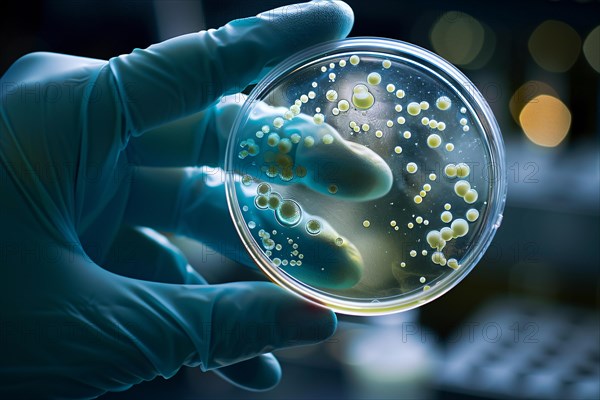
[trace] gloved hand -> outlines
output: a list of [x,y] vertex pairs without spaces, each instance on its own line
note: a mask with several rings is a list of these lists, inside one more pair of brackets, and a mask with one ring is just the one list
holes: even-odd
[[223,104],[221,96],[237,92],[259,78],[275,63],[307,46],[347,35],[354,21],[351,9],[340,1],[326,1],[285,7],[227,24],[219,29],[186,35],[106,61],[49,53],[34,53],[17,60],[1,79],[0,140],[0,397],[95,397],[106,391],[126,390],[133,384],[159,376],[170,377],[183,365],[214,371],[226,379],[250,389],[261,390],[274,386],[280,378],[280,367],[270,350],[322,341],[334,332],[337,320],[331,311],[310,304],[270,283],[252,282],[210,285],[188,265],[183,255],[153,229],[174,232],[221,246],[230,256],[233,250],[243,263],[252,264],[242,249],[227,210],[223,186],[214,169],[182,168],[199,165],[221,166],[232,110],[241,105]]

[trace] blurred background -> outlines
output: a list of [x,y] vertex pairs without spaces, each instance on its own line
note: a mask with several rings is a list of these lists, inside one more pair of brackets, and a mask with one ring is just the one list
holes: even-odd
[[[600,399],[599,171],[600,93],[600,0],[436,1],[346,0],[354,9],[356,20],[351,36],[380,36],[404,40],[432,50],[456,65],[472,80],[490,104],[500,124],[506,144],[509,192],[503,225],[478,267],[459,285],[442,298],[415,311],[385,317],[359,318],[341,316],[337,335],[321,345],[278,353],[285,372],[280,386],[268,393],[250,393],[237,389],[213,375],[186,368],[170,380],[156,379],[119,394],[107,394],[104,399],[156,398],[223,399],[354,399],[387,398],[492,399],[497,398]],[[234,1],[230,0],[80,1],[53,1],[40,2],[3,2],[0,6],[0,75],[22,54],[43,50],[105,59],[184,33],[220,26],[228,21],[286,4],[275,0]],[[213,282],[258,278],[252,271],[243,270],[216,253],[212,247],[180,238],[171,238],[189,257],[191,263]]]

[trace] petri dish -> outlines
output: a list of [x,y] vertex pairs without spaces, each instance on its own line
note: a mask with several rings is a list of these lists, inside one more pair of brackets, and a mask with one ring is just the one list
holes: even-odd
[[506,179],[503,143],[500,130],[488,104],[469,79],[447,61],[428,51],[407,43],[383,38],[363,37],[325,43],[300,52],[278,65],[255,86],[237,116],[230,135],[225,160],[227,201],[236,228],[250,256],[272,281],[308,299],[342,313],[356,315],[375,315],[404,311],[432,301],[459,283],[476,266],[500,225],[506,196]]

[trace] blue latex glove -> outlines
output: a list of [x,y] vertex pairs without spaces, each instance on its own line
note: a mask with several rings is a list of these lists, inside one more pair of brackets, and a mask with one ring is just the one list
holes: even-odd
[[[95,397],[106,391],[123,390],[140,381],[173,376],[181,366],[200,366],[248,389],[263,390],[273,386],[280,380],[280,367],[270,350],[322,341],[334,332],[337,320],[332,312],[308,303],[270,283],[256,282],[210,285],[188,265],[182,254],[153,229],[179,233],[216,245],[225,253],[249,265],[227,211],[222,181],[217,169],[181,168],[198,165],[221,166],[232,115],[242,104],[218,99],[236,92],[262,76],[273,64],[311,44],[347,36],[354,18],[348,5],[338,2],[310,2],[263,13],[256,17],[233,21],[222,28],[182,36],[108,61],[39,52],[20,58],[1,79],[0,140],[0,397]],[[351,247],[340,252],[339,261],[361,266]],[[349,148],[340,148],[340,159],[352,162],[362,154]],[[379,171],[375,167],[366,182],[378,181]],[[374,188],[356,191],[363,196]]]

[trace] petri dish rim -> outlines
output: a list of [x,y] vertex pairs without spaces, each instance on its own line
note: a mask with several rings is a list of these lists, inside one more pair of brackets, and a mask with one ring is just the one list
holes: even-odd
[[[504,147],[500,129],[489,105],[474,84],[457,68],[439,56],[418,46],[397,40],[377,37],[356,37],[322,43],[306,49],[286,59],[265,75],[252,90],[236,117],[230,133],[225,158],[226,179],[225,183],[227,204],[237,232],[250,256],[271,281],[306,299],[344,314],[355,315],[381,315],[413,309],[436,299],[454,287],[471,272],[489,246],[502,221],[507,189]],[[460,97],[469,111],[474,116],[489,152],[490,164],[487,168],[488,178],[494,177],[488,189],[488,206],[482,216],[485,222],[481,230],[482,235],[476,240],[462,262],[465,267],[438,280],[426,291],[414,290],[400,297],[394,296],[389,299],[379,299],[355,301],[338,295],[334,296],[306,284],[291,276],[274,264],[262,251],[247,227],[237,199],[236,180],[240,178],[233,169],[235,158],[235,137],[247,113],[264,97],[265,91],[299,69],[330,56],[354,53],[374,53],[399,59],[427,72],[440,80]]]

